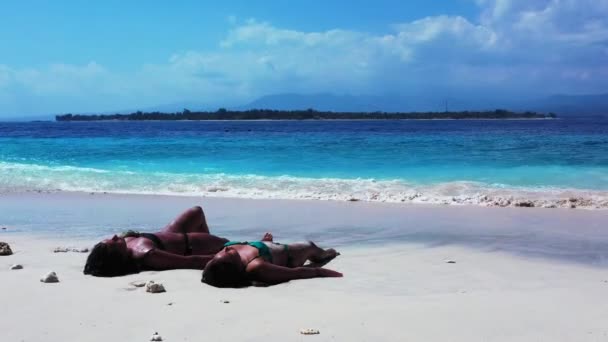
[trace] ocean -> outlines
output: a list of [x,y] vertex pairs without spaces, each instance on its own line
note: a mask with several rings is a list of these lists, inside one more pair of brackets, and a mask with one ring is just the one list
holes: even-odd
[[591,209],[608,208],[608,118],[566,118],[553,120],[506,120],[340,121],[197,121],[97,122],[22,122],[0,123],[0,193],[32,191],[71,191],[251,198],[269,198],[452,204],[456,205],[574,207]]

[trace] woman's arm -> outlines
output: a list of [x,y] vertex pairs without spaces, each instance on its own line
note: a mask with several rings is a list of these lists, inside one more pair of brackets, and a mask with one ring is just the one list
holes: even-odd
[[181,269],[197,269],[202,270],[205,266],[215,255],[199,255],[183,256],[170,253],[161,250],[153,249],[145,255],[142,261],[142,265],[145,269],[158,270]]
[[251,279],[251,280],[263,282],[269,284],[276,284],[298,279],[305,279],[321,277],[343,277],[341,273],[329,269],[302,267],[290,268],[276,265],[257,259],[248,264],[247,271]]

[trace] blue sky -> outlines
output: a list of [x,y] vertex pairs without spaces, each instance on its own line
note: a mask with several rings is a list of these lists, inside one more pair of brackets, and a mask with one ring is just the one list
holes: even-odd
[[410,95],[450,93],[454,96],[534,97],[558,93],[600,93],[608,91],[608,0],[463,0],[419,1],[235,1],[218,4],[200,1],[107,1],[87,4],[81,1],[27,1],[3,3],[0,8],[0,117],[23,116],[53,113],[106,111],[148,107],[166,103],[193,102],[227,106],[244,103],[263,95],[286,92],[307,93],[328,92],[340,94],[369,95],[397,94]]

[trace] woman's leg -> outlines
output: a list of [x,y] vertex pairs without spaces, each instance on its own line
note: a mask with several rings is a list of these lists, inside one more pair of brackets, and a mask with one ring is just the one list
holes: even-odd
[[187,210],[177,217],[173,222],[166,226],[164,230],[169,232],[178,233],[191,233],[195,232],[202,233],[209,233],[209,227],[208,227],[204,213],[200,206],[196,206]]
[[312,262],[311,266],[319,267],[327,263],[339,255],[335,250],[330,248],[325,250],[319,247],[311,241],[307,242],[288,244],[288,260],[287,267],[301,267],[308,261]]

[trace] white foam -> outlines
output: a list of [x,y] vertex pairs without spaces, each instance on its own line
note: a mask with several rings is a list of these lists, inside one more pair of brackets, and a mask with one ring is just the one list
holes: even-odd
[[417,184],[401,180],[314,178],[283,176],[272,177],[255,175],[202,174],[138,173],[127,171],[114,171],[66,166],[43,166],[0,162],[0,170],[3,176],[0,180],[0,191],[74,191],[197,196],[250,198],[257,199],[298,199],[410,203],[424,203],[454,205],[507,206],[528,206],[552,208],[559,207],[595,209],[608,209],[608,191],[601,191],[582,189],[538,188],[515,187],[502,184],[488,184],[466,181],[447,182],[434,184]]
[[[61,171],[73,172],[74,171],[100,173],[108,173],[111,171],[101,169],[82,167],[78,167],[65,165],[57,166],[52,166],[33,164],[25,164],[5,162],[0,162],[0,170],[11,171],[30,171],[28,172],[37,171],[48,171],[52,172]],[[132,172],[126,172],[132,174]]]

